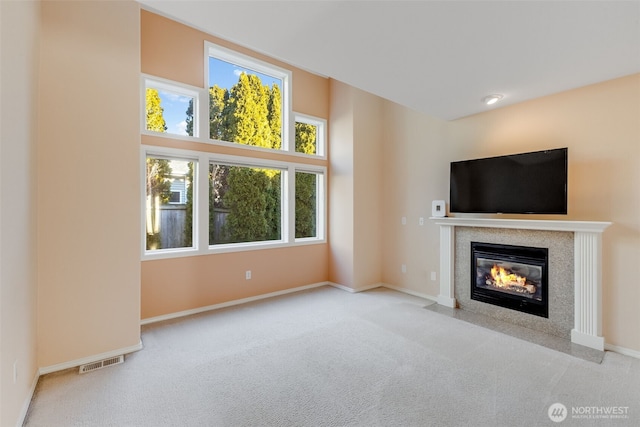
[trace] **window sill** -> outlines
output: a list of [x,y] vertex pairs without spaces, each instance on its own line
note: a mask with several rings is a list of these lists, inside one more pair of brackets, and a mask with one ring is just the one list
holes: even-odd
[[202,256],[229,253],[286,248],[293,248],[299,246],[326,244],[326,239],[307,238],[303,239],[299,239],[294,242],[289,243],[280,241],[260,242],[229,244],[210,246],[206,250],[184,249],[174,249],[160,250],[156,252],[149,252],[145,251],[142,257],[141,261],[148,261],[186,257]]

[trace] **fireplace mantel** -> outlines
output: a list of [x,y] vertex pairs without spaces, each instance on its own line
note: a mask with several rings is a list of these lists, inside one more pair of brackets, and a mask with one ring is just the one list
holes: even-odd
[[432,218],[440,228],[440,293],[438,297],[438,304],[453,308],[457,307],[454,290],[455,254],[455,227],[477,227],[574,232],[574,326],[571,332],[571,342],[602,351],[604,347],[604,339],[601,332],[602,320],[601,298],[602,292],[602,232],[612,223],[608,222],[553,220],[535,220],[443,217],[445,218]]

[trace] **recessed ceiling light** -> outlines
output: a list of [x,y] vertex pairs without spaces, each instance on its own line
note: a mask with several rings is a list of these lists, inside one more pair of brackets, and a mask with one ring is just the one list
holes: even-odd
[[503,95],[497,94],[491,94],[493,95],[484,96],[486,97],[482,98],[482,102],[486,104],[487,105],[492,105],[494,104],[503,98]]

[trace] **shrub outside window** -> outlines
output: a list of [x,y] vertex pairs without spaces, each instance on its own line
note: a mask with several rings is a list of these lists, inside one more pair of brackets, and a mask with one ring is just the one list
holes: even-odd
[[251,242],[276,241],[282,240],[282,198],[283,170],[215,163],[211,163],[209,169],[209,189],[210,193],[209,208],[209,245]]
[[295,176],[295,238],[297,239],[317,237],[318,221],[318,174],[306,172],[296,171]]

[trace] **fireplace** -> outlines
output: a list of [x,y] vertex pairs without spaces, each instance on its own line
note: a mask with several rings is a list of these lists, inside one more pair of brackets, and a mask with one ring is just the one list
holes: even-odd
[[471,242],[471,299],[538,316],[548,318],[548,249],[544,248],[475,242]]

